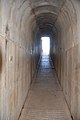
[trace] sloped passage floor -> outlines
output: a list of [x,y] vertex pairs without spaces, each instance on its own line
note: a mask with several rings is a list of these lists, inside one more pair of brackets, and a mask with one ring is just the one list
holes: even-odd
[[43,56],[40,67],[38,73],[37,77],[33,83],[29,92],[28,97],[26,101],[21,115],[20,120],[71,120],[71,116],[68,109],[67,105],[64,98],[63,93],[57,79],[55,72],[55,70],[51,68],[51,61],[50,61],[48,56]]

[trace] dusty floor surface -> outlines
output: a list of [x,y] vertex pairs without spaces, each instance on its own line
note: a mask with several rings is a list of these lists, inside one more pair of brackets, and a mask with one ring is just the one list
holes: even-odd
[[43,56],[38,73],[37,77],[33,83],[29,92],[28,97],[26,101],[21,115],[20,120],[71,120],[71,117],[66,103],[64,98],[63,93],[57,79],[55,72],[54,67],[52,67],[52,64],[48,56]]

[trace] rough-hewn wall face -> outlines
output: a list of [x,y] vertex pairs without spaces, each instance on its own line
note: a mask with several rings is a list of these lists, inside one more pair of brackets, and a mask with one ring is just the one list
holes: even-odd
[[[34,48],[34,45],[32,50],[32,46],[33,35],[32,26],[32,20],[34,20],[35,19],[33,13],[32,15],[31,10],[29,2],[26,0],[25,1],[21,0],[1,0],[0,3],[0,120],[18,120],[21,110],[27,95],[30,85],[32,78],[32,70],[31,70],[33,66],[32,63],[32,59],[33,49],[37,49],[36,51],[34,50],[34,53],[33,60],[35,56],[37,57],[37,61],[38,61],[39,55],[39,51],[38,53],[36,52],[40,50],[38,48]],[[34,65],[34,72],[36,68],[36,65]],[[37,46],[37,44],[38,43],[34,42],[35,46]]]
[[54,41],[51,40],[51,53],[53,57],[54,63],[60,84],[61,84],[65,97],[74,120],[80,120],[80,1],[78,0],[59,0],[61,1],[55,0],[22,0],[0,0],[0,120],[18,120],[21,110],[28,92],[32,78],[36,69],[37,65],[40,55],[40,39],[39,27],[42,33],[44,31],[47,29],[49,30],[51,27],[51,31],[54,24],[55,22],[55,28],[53,31],[53,37],[51,32],[51,37]]
[[55,66],[59,81],[61,85],[67,102],[72,115],[74,119],[75,120],[80,120],[80,1],[72,0],[73,1],[67,0],[66,1],[63,7],[62,8],[57,20],[55,24],[56,28],[57,28],[57,32],[58,36],[57,39],[53,39],[55,40],[55,51],[53,47],[54,59]]

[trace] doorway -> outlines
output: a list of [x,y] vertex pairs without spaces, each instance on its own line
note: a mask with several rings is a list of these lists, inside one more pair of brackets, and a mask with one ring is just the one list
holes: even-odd
[[50,53],[50,37],[41,37],[42,49],[42,55],[49,55]]

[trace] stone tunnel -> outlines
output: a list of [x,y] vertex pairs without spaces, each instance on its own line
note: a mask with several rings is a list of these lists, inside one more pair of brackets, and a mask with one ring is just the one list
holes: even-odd
[[[80,0],[0,0],[0,120],[80,120]],[[41,36],[50,36],[50,51],[49,58],[45,58],[50,60],[43,64],[48,65],[51,61],[55,68],[41,68],[40,66],[42,57],[41,54]],[[40,82],[39,80],[40,76]]]

